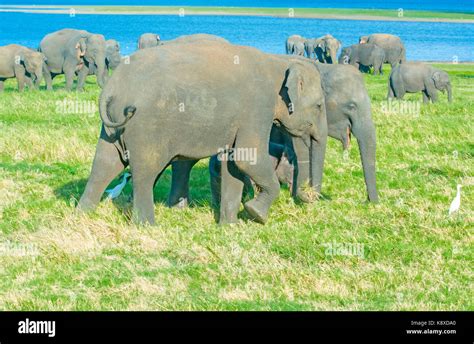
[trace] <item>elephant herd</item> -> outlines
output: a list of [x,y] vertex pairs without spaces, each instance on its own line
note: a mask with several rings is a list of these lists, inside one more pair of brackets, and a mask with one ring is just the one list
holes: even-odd
[[[343,47],[337,60],[338,64],[349,64],[354,66],[362,72],[369,72],[373,67],[373,74],[383,74],[383,63],[391,64],[391,72],[388,84],[388,98],[402,99],[406,93],[422,92],[424,102],[437,102],[437,91],[448,92],[448,102],[452,102],[452,91],[448,73],[423,63],[406,61],[406,49],[399,36],[377,33],[366,36],[360,36],[358,44]],[[337,52],[341,46],[341,42],[328,33],[327,35],[317,38],[305,38],[299,35],[289,36],[285,44],[286,53],[313,58],[322,63],[336,63]]]
[[[81,30],[64,29],[44,36],[37,51],[16,45],[0,47],[0,78],[17,77],[20,91],[25,82],[37,87],[43,74],[48,89],[52,88],[52,78],[65,73],[66,87],[69,91],[77,75],[77,89],[82,89],[87,75],[95,74],[100,87],[99,110],[102,126],[89,179],[77,208],[86,212],[96,208],[107,186],[129,166],[133,183],[133,219],[138,223],[155,223],[153,193],[154,185],[166,167],[172,165],[172,183],[167,205],[180,208],[189,202],[190,172],[198,160],[210,157],[209,167],[213,205],[219,210],[219,223],[235,223],[244,194],[248,194],[244,207],[250,218],[261,223],[267,222],[271,205],[278,196],[281,182],[288,184],[293,196],[308,203],[321,194],[327,137],[338,139],[345,151],[350,147],[352,135],[357,137],[368,201],[378,202],[376,182],[376,134],[371,112],[370,99],[361,74],[351,65],[364,65],[365,58],[377,56],[379,63],[393,63],[388,96],[403,97],[403,93],[423,91],[427,99],[437,101],[433,89],[447,88],[451,99],[449,79],[445,73],[422,63],[406,63],[403,46],[396,56],[390,44],[384,45],[372,36],[363,37],[357,50],[350,47],[348,63],[337,63],[336,54],[342,43],[329,34],[311,41],[292,35],[285,44],[288,55],[267,54],[255,48],[235,45],[220,37],[207,34],[188,35],[162,42],[160,36],[152,33],[142,35],[138,41],[138,50],[123,63],[118,42]],[[367,48],[374,50],[370,55],[362,50]]]

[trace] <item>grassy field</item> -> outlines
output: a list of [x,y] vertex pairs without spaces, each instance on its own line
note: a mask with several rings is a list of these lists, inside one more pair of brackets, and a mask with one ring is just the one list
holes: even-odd
[[[209,6],[205,7],[191,6],[86,6],[82,5],[74,6],[69,5],[65,6],[58,5],[50,6],[41,5],[35,6],[24,6],[10,5],[0,7],[8,10],[19,9],[23,11],[48,12],[67,13],[72,6],[78,13],[86,14],[88,13],[95,14],[99,13],[108,14],[177,14],[184,8],[184,14],[195,15],[251,15],[288,17],[290,13],[290,8],[270,8],[248,7],[215,7]],[[441,21],[463,21],[474,22],[474,13],[450,12],[410,10],[403,10],[402,17],[398,9],[389,10],[383,9],[352,9],[330,8],[293,8],[290,15],[296,17],[345,19],[374,20],[418,20]]]
[[[99,114],[69,114],[58,111],[58,103],[66,99],[96,102],[100,91],[90,77],[84,93],[65,93],[63,78],[57,78],[55,92],[31,91],[19,94],[14,80],[7,81],[5,91],[0,97],[0,309],[5,310],[474,310],[473,273],[474,144],[472,119],[474,114],[474,64],[444,64],[439,66],[449,72],[453,84],[454,102],[450,105],[441,93],[439,104],[421,105],[420,113],[383,112],[389,66],[383,76],[364,75],[372,101],[378,140],[377,162],[380,203],[372,206],[365,203],[365,190],[357,145],[352,146],[348,159],[343,159],[341,144],[330,138],[323,186],[324,200],[308,205],[294,204],[286,187],[272,208],[268,224],[260,225],[241,218],[240,223],[229,226],[216,226],[210,204],[207,162],[200,162],[192,175],[192,206],[184,211],[165,207],[171,173],[166,172],[155,189],[157,227],[137,227],[129,222],[131,185],[115,202],[104,200],[94,214],[82,215],[75,212],[75,205],[84,189],[93,157],[100,126]],[[451,218],[446,214],[459,182],[463,185],[461,211]],[[328,252],[329,244],[358,248],[357,254],[347,255]],[[421,101],[421,93],[405,98],[417,102]]]

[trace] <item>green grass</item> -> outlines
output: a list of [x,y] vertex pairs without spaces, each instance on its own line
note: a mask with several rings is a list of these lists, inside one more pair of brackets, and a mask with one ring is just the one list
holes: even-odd
[[[357,145],[352,146],[348,160],[343,160],[341,144],[330,138],[325,169],[323,192],[327,199],[308,205],[294,204],[286,187],[272,208],[269,223],[262,226],[242,218],[237,225],[219,227],[211,210],[207,161],[202,161],[192,172],[192,206],[184,210],[169,209],[164,205],[170,185],[170,172],[166,171],[155,189],[157,227],[138,227],[129,223],[131,186],[115,202],[103,201],[95,213],[86,216],[76,213],[74,207],[84,188],[92,161],[100,126],[98,114],[64,114],[56,112],[57,102],[65,98],[96,101],[100,91],[90,77],[84,93],[65,93],[63,79],[57,78],[55,92],[29,91],[19,94],[14,80],[8,80],[4,94],[0,94],[0,245],[0,309],[9,310],[474,310],[472,289],[474,178],[473,95],[474,66],[470,64],[438,65],[450,73],[454,91],[454,102],[450,105],[440,93],[440,103],[421,106],[421,114],[382,113],[381,109],[386,93],[388,66],[384,76],[364,75],[372,101],[378,137],[377,170],[380,205],[365,204],[365,190]],[[363,256],[326,255],[325,243],[363,244]],[[461,209],[456,216],[448,217],[447,212],[458,182],[464,184]],[[5,250],[6,243],[34,245],[38,255],[15,256],[13,250]],[[421,94],[412,94],[405,99],[421,101]]]

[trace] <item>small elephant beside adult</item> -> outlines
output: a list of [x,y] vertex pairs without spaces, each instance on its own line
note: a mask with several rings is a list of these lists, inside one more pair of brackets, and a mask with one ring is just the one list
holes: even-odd
[[[111,71],[115,70],[121,62],[122,58],[120,51],[120,45],[115,39],[110,39],[106,41],[105,63],[104,74],[104,80],[107,80]],[[89,64],[89,70],[88,75],[96,75],[96,68],[95,64]],[[78,73],[76,71],[76,76]]]
[[341,46],[341,42],[330,34],[327,34],[323,36],[315,39],[307,39],[305,42],[305,49],[308,59],[313,57],[322,63],[327,63],[331,64],[336,63],[337,59],[337,53]]
[[[239,170],[246,174],[256,183],[260,190],[257,197],[247,202],[245,207],[250,216],[260,222],[265,222],[270,206],[278,195],[279,185],[268,150],[270,132],[273,122],[277,122],[294,136],[309,134],[315,141],[320,139],[315,111],[326,121],[319,73],[309,61],[284,61],[253,48],[233,45],[216,41],[198,41],[184,44],[179,48],[165,45],[157,49],[143,49],[132,55],[129,64],[120,64],[106,85],[100,97],[99,108],[103,124],[90,177],[78,206],[82,210],[95,209],[106,187],[126,166],[130,165],[133,181],[134,219],[140,223],[154,223],[153,186],[156,179],[171,161],[192,159],[196,160],[214,155],[224,147],[255,149],[259,157],[254,165],[245,160],[237,163]],[[244,63],[235,63],[235,56],[239,56]]]
[[303,37],[299,35],[293,35],[289,37],[288,38],[285,43],[286,54],[301,56],[304,56],[305,52],[305,46],[306,38]]
[[399,36],[389,34],[377,33],[366,36],[361,36],[359,39],[359,44],[363,44],[370,43],[374,44],[384,49],[385,57],[384,63],[389,63],[393,69],[397,64],[406,62],[406,50],[404,45]]
[[446,72],[424,63],[418,62],[406,62],[395,67],[391,72],[388,85],[388,98],[393,98],[402,99],[406,93],[413,93],[422,92],[424,104],[430,101],[434,103],[437,102],[438,98],[437,91],[447,92],[448,101],[452,102],[452,88],[449,76]]
[[339,57],[339,64],[349,64],[354,66],[360,70],[369,70],[370,72],[370,67],[373,67],[373,74],[383,74],[383,64],[385,60],[385,53],[383,49],[376,45],[371,43],[366,43],[364,44],[357,44],[346,47],[343,48]]
[[39,52],[23,46],[15,44],[11,44],[9,45],[0,47],[0,92],[3,91],[4,85],[4,80],[12,78],[16,78],[18,83],[18,90],[22,92],[26,83],[33,87],[38,88],[42,78],[43,72],[43,65],[45,60],[45,56]]
[[90,33],[84,30],[67,29],[63,29],[46,35],[41,41],[39,50],[46,56],[46,61],[44,71],[44,76],[46,81],[47,89],[52,91],[52,81],[56,75],[64,74],[66,79],[66,90],[72,90],[74,78],[77,72],[78,77],[77,84],[77,89],[82,91],[85,81],[85,79],[89,73],[90,69],[94,69],[98,84],[101,88],[104,86],[106,78],[106,42],[103,35]]

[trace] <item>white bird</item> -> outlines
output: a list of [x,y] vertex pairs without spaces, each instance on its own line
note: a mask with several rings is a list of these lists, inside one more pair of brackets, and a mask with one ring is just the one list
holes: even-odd
[[124,174],[120,183],[112,189],[106,190],[106,191],[108,194],[107,198],[110,199],[114,199],[119,196],[126,185],[131,176],[131,174],[127,172]]
[[459,210],[461,201],[461,187],[462,187],[459,183],[457,186],[457,192],[456,196],[453,200],[450,206],[449,211],[449,215],[451,215]]

